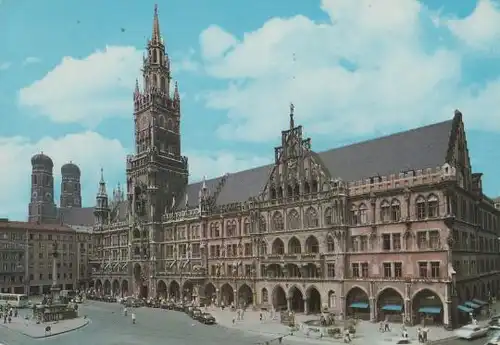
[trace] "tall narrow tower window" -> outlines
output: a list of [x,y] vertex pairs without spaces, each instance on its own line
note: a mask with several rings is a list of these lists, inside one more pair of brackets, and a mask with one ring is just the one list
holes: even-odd
[[158,52],[156,49],[153,53],[153,63],[157,63],[158,57]]
[[161,91],[165,92],[166,90],[166,82],[165,77],[161,77]]

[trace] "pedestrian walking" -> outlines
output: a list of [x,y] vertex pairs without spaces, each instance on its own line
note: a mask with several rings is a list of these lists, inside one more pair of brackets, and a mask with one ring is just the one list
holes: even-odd
[[131,316],[132,320],[132,323],[135,324],[136,322],[136,317],[135,313],[132,312]]

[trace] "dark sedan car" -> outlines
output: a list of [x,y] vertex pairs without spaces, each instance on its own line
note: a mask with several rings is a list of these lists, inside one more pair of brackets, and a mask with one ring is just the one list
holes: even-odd
[[211,325],[216,324],[216,321],[214,317],[209,313],[201,313],[199,320],[201,322],[207,325]]

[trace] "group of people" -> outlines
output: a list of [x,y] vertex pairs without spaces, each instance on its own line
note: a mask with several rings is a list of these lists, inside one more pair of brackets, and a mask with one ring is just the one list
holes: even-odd
[[[136,315],[133,311],[131,314],[131,319],[133,324],[137,323],[136,322]],[[126,318],[128,315],[128,308],[125,306],[123,309],[123,314]]]
[[4,324],[9,323],[11,323],[12,319],[12,317],[17,317],[18,315],[18,309],[16,308],[14,308],[8,304],[4,305],[5,306],[0,307],[0,319],[3,318]]

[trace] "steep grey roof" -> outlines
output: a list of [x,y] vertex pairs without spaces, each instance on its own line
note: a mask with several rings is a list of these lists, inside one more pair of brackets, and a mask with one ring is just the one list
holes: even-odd
[[70,208],[58,208],[59,214],[59,218],[63,224],[73,225],[78,226],[92,226],[94,223],[94,207],[89,207],[81,208],[74,207]]
[[[431,168],[443,165],[446,160],[453,120],[446,121],[378,138],[346,146],[325,151],[318,154],[325,167],[329,170],[331,177],[339,177],[346,181],[354,181],[381,175],[396,174],[403,171]],[[261,192],[266,183],[273,165],[267,165],[248,170],[237,172],[229,175],[217,199],[218,205],[245,201]],[[198,205],[198,195],[203,182],[196,182],[187,186],[187,192],[190,206]],[[205,181],[210,193],[214,192],[223,177],[219,177]],[[184,199],[178,204],[181,208],[186,204]]]

